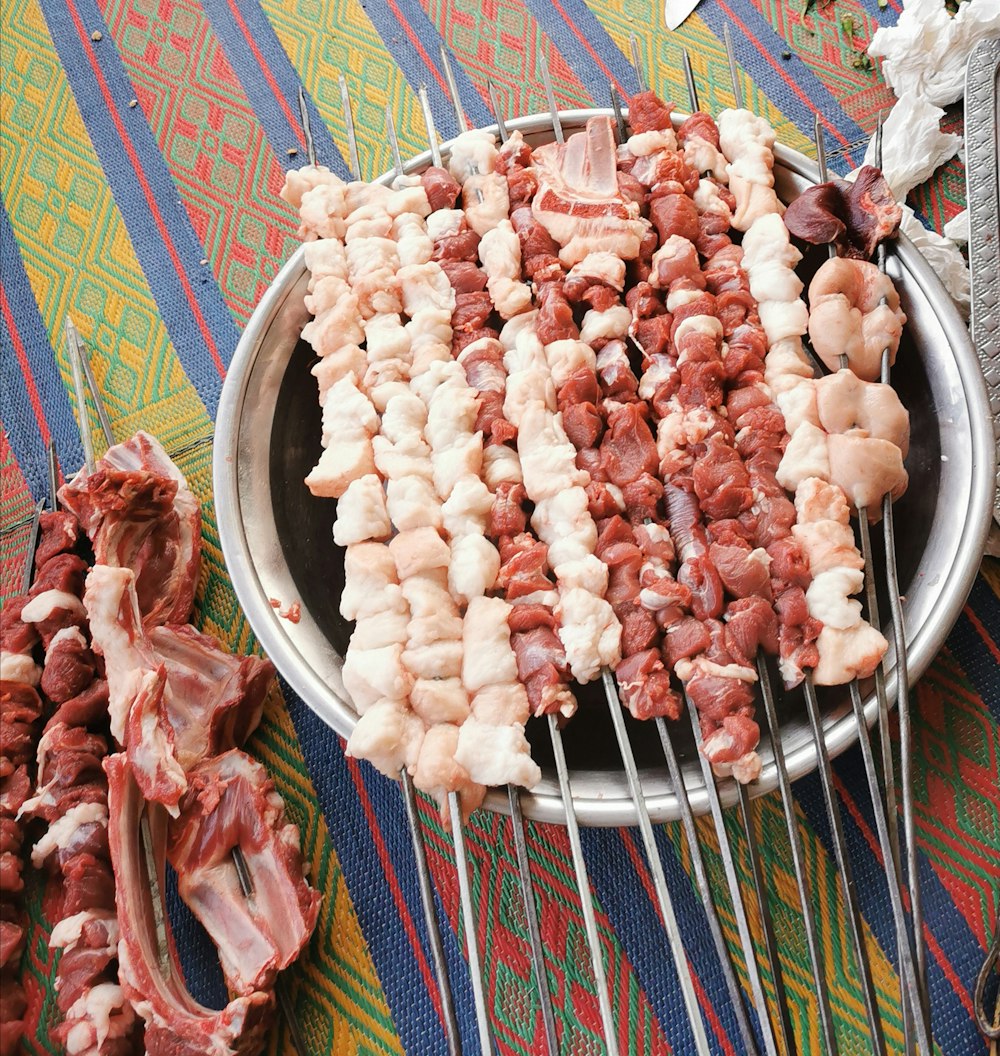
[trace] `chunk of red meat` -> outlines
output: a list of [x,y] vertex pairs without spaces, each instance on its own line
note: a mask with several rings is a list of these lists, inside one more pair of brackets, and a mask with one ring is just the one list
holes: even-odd
[[773,406],[768,393],[758,387],[752,386],[744,388],[730,390],[727,395],[726,402],[727,412],[731,421],[736,428],[742,427],[742,419],[744,415],[755,409]]
[[67,511],[51,511],[40,514],[40,536],[35,555],[35,566],[40,569],[55,555],[73,550],[76,545],[79,534],[79,524],[75,515]]
[[63,884],[63,915],[68,917],[85,910],[107,910],[113,912],[115,908],[115,884],[110,864],[106,859],[102,860],[90,854],[82,853],[62,864]]
[[44,592],[51,590],[65,591],[78,597],[82,596],[87,568],[86,563],[79,556],[69,553],[60,553],[51,558],[38,572],[29,592],[30,597],[35,597]]
[[620,169],[617,174],[618,192],[625,201],[637,204],[641,209],[646,203],[646,190],[642,183],[632,174]]
[[707,113],[697,111],[686,118],[678,128],[677,133],[678,142],[684,145],[689,139],[696,138],[701,139],[713,145],[718,149],[720,145],[719,131],[714,119]]
[[488,521],[487,532],[494,539],[504,536],[514,536],[526,531],[527,515],[523,508],[527,493],[522,483],[502,482],[497,486]]
[[581,402],[597,403],[600,397],[600,391],[595,373],[586,367],[581,367],[573,373],[561,387],[558,392],[558,404],[560,409],[565,409],[566,405]]
[[710,547],[710,556],[727,591],[735,598],[746,598],[752,596],[758,596],[770,601],[772,594],[767,562],[750,550],[749,546],[722,545],[713,543]]
[[539,625],[528,631],[516,633],[512,637],[512,645],[514,649],[519,678],[522,682],[526,682],[540,671],[553,667],[561,674],[566,672],[565,652],[560,640],[550,627]]
[[664,130],[672,127],[670,115],[673,108],[672,104],[662,102],[654,92],[646,90],[634,94],[629,101],[628,121],[634,134],[655,130]]
[[658,504],[663,494],[663,485],[657,477],[649,473],[644,472],[635,480],[623,486],[622,491],[623,497],[629,517],[633,524],[640,524],[644,521],[656,519]]
[[585,489],[588,497],[588,510],[592,518],[597,521],[613,516],[619,512],[619,507],[617,499],[604,482],[592,480]]
[[659,636],[659,629],[652,614],[640,606],[619,605],[616,615],[622,624],[621,649],[623,657],[629,657],[636,653],[654,646]]
[[531,149],[521,136],[514,136],[501,146],[497,155],[495,172],[508,177],[531,163]]
[[[700,268],[697,251],[694,245],[685,242],[674,245],[670,254],[659,254],[656,259],[654,283],[661,289],[673,288],[675,283],[683,281],[690,283],[696,288],[703,289],[706,282]],[[667,205],[660,205],[660,211],[665,213]],[[670,199],[659,199],[665,203]]]
[[502,393],[494,390],[480,391],[480,405],[475,424],[475,430],[483,432],[484,442],[505,443],[515,438],[517,434],[517,428],[505,418],[503,410],[504,397]]
[[573,311],[558,283],[546,283],[541,288],[538,298],[538,314],[536,328],[538,338],[544,346],[555,341],[579,338],[579,330],[573,318]]
[[461,190],[460,186],[447,170],[440,167],[430,166],[421,173],[421,181],[432,211],[454,208],[456,201]]
[[680,371],[681,381],[677,395],[683,407],[702,406],[712,408],[721,406],[724,398],[724,367],[720,361],[688,364],[686,368]]
[[810,187],[790,204],[784,223],[792,235],[812,244],[834,243],[841,255],[868,260],[877,246],[885,238],[894,236],[902,218],[902,211],[881,171],[874,166],[864,165],[858,172],[856,180],[851,183],[839,180]]
[[525,274],[538,285],[560,279],[563,274],[563,268],[558,259],[559,247],[545,228],[535,219],[530,206],[523,206],[511,211],[510,217],[511,223],[518,235],[521,247],[522,265]]
[[457,233],[438,239],[435,243],[433,259],[442,262],[447,260],[458,261],[473,261],[477,259],[480,236],[470,228],[465,228]]
[[752,666],[754,657],[759,647],[772,656],[778,652],[778,621],[775,611],[763,597],[743,597],[728,605],[725,616],[725,635],[726,647],[737,662]]
[[647,282],[640,282],[628,290],[625,296],[626,304],[632,312],[635,320],[644,319],[663,314],[665,310],[662,299],[656,290]]
[[709,648],[711,640],[708,628],[702,620],[689,616],[683,618],[668,628],[664,635],[663,644],[663,654],[668,666],[672,671],[679,660],[699,655]]
[[39,640],[39,634],[34,624],[26,623],[20,619],[22,609],[30,600],[29,596],[23,595],[8,599],[3,605],[0,615],[0,647],[5,652],[11,653],[28,654]]
[[701,509],[706,518],[713,520],[737,516],[752,505],[754,498],[748,474],[737,451],[715,435],[708,437],[705,452],[694,464],[692,478]]
[[89,726],[106,721],[109,696],[107,682],[103,679],[95,679],[82,691],[71,699],[63,702],[49,721],[49,725],[63,723],[69,726]]
[[649,649],[623,659],[616,670],[616,676],[623,704],[635,718],[642,720],[657,717],[677,718],[680,712],[680,696],[671,686],[669,674],[664,668],[656,649]]
[[84,690],[93,680],[95,669],[95,661],[90,649],[76,637],[62,639],[53,643],[47,651],[41,682],[42,691],[55,703],[59,704],[74,698]]
[[559,622],[551,608],[541,604],[533,603],[513,605],[508,616],[508,624],[512,634],[523,633],[539,627],[545,627],[554,631],[558,630]]
[[607,342],[598,353],[596,361],[596,371],[602,394],[619,402],[629,402],[635,398],[638,386],[638,381],[632,369],[623,341],[616,339]]
[[509,602],[541,590],[553,590],[553,583],[548,577],[547,553],[549,548],[543,543],[537,542],[505,559],[498,574],[497,585],[504,590]]
[[597,312],[603,312],[620,304],[620,298],[617,291],[606,285],[593,284],[582,294],[581,301],[591,309]]
[[485,290],[487,281],[487,274],[473,262],[468,260],[442,260],[440,266],[447,276],[456,293],[473,293]]
[[456,294],[456,301],[452,316],[452,324],[453,330],[470,332],[484,327],[493,311],[492,301],[487,291]]
[[590,403],[577,403],[566,407],[563,411],[563,426],[567,436],[574,446],[579,450],[596,446],[602,427],[601,417],[594,404]]
[[643,555],[633,543],[618,543],[608,548],[602,558],[609,567],[609,580],[605,598],[616,612],[624,606],[632,606],[637,603],[641,587],[639,578]]
[[699,230],[697,209],[692,199],[682,194],[670,194],[653,200],[650,204],[650,218],[656,227],[662,244],[674,235],[687,239],[693,243],[698,237]]
[[707,554],[700,554],[684,561],[677,574],[677,581],[691,591],[691,610],[698,619],[706,619],[717,616],[721,613],[724,601],[724,592],[718,573]]
[[634,328],[634,335],[636,342],[648,358],[666,353],[671,349],[672,316],[665,313],[636,321]]
[[760,740],[760,732],[758,724],[750,715],[743,712],[724,716],[720,721],[708,719],[702,722],[702,732],[706,738],[721,728],[726,737],[714,740],[707,757],[714,767],[723,767],[736,762],[755,750]]
[[611,481],[620,487],[635,481],[644,473],[651,474],[656,472],[659,461],[655,443],[648,425],[635,404],[626,404],[612,414],[600,448],[602,463]]
[[775,593],[779,595],[784,593],[788,587],[796,587],[806,590],[812,579],[810,571],[808,557],[799,543],[791,535],[774,540],[766,548],[771,559],[770,574]]
[[507,173],[508,191],[510,209],[529,204],[537,191],[537,179],[529,169],[519,168]]
[[634,544],[633,528],[620,516],[611,514],[605,523],[601,525],[597,541],[595,545],[595,554],[609,564],[605,554],[609,547],[619,543]]
[[[754,697],[752,684],[737,679],[707,673],[697,668],[685,687],[688,698],[696,708],[703,723],[703,732],[709,732],[722,723],[725,717],[752,711]],[[706,730],[705,719],[712,725]]]

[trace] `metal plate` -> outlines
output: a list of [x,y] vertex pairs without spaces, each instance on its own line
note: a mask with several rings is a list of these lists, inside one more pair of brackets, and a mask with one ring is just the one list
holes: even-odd
[[[300,247],[266,292],[245,331],[227,375],[219,409],[214,457],[215,498],[223,551],[239,599],[265,651],[304,701],[339,734],[348,737],[357,719],[343,688],[340,667],[352,629],[337,610],[343,579],[343,553],[331,541],[335,502],[312,497],[301,481],[318,458],[321,416],[309,367],[315,356],[298,335],[309,316],[302,304],[308,277]],[[896,507],[900,581],[904,589],[911,677],[919,677],[942,644],[970,591],[982,553],[992,500],[994,454],[987,399],[976,356],[964,324],[930,267],[905,239],[890,255],[889,267],[909,319],[893,378],[911,415],[910,488]],[[577,814],[584,825],[628,825],[637,822],[599,683],[580,691],[580,712],[566,728],[565,741]],[[679,806],[668,784],[654,726],[628,720],[650,814],[655,821],[676,819]],[[544,779],[521,799],[526,816],[559,824],[565,820],[544,724],[531,721],[527,732]],[[816,768],[816,753],[799,693],[780,697],[781,735],[789,771],[794,779]],[[826,744],[834,756],[856,741],[857,728],[845,689],[820,692]],[[778,193],[788,202],[818,177],[815,165],[803,156],[778,147],[776,175]],[[708,802],[687,721],[680,721],[674,735],[694,811],[707,813]],[[552,139],[548,117],[532,116],[510,121],[534,145]],[[762,743],[763,772],[752,790],[755,796],[776,787],[776,772],[767,740]],[[566,133],[580,129],[590,117],[608,110],[563,112]],[[295,624],[280,616],[271,599],[285,605],[301,600],[301,620]],[[487,808],[507,812],[507,795],[496,789],[486,799]],[[418,171],[430,164],[427,153],[411,161],[406,170]],[[868,692],[865,713],[872,723],[878,706]],[[734,802],[736,792],[727,782],[722,788],[724,803]],[[872,533],[877,559],[882,549],[881,532]],[[817,267],[823,258],[818,252],[803,267]]]

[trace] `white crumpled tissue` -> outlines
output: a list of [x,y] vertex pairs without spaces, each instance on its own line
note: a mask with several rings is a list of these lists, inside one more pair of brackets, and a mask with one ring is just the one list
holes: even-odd
[[896,26],[878,28],[870,43],[867,53],[874,58],[882,58],[882,74],[899,98],[910,92],[916,93],[935,106],[946,106],[960,99],[964,93],[965,71],[968,57],[982,39],[1000,34],[1000,0],[963,0],[954,16],[949,13],[943,0],[904,0],[904,7]]
[[952,240],[924,227],[909,207],[904,205],[900,231],[912,241],[940,278],[965,318],[969,316],[971,304],[971,285],[969,269],[964,257],[957,245]]
[[[911,93],[907,93],[900,97],[883,124],[882,139],[882,171],[896,199],[902,201],[911,190],[929,178],[937,168],[952,157],[962,148],[962,136],[942,132],[939,127],[944,111]],[[875,165],[875,142],[873,137],[867,148],[864,163]]]

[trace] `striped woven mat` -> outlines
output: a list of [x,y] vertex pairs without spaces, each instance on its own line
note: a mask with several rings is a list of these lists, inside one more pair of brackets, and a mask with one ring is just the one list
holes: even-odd
[[[653,86],[670,99],[684,100],[679,47],[690,48],[705,110],[732,104],[721,34],[732,22],[747,103],[772,121],[782,141],[809,152],[813,110],[822,112],[835,167],[857,163],[878,111],[893,99],[881,79],[858,58],[877,24],[894,23],[900,3],[850,0],[804,5],[803,0],[705,0],[677,34],[664,31],[659,6],[639,0],[22,0],[3,0],[0,112],[3,593],[14,593],[31,501],[45,492],[44,444],[53,436],[64,476],[83,462],[61,332],[70,312],[89,347],[119,440],[141,426],[162,438],[204,504],[205,563],[197,601],[197,621],[237,651],[256,648],[222,563],[209,478],[213,421],[226,368],[257,298],[294,247],[295,217],[277,196],[284,170],[305,161],[295,102],[300,83],[310,99],[318,155],[342,173],[345,146],[337,77],[343,71],[353,97],[363,171],[372,177],[391,165],[382,112],[391,103],[405,154],[423,149],[424,132],[413,90],[428,83],[439,130],[452,135],[455,120],[445,100],[438,47],[450,48],[469,119],[486,124],[485,80],[492,75],[511,114],[542,110],[538,58],[547,57],[560,106],[605,104],[611,82],[626,96],[637,82],[625,55],[635,33]],[[311,875],[324,897],[317,935],[290,975],[290,990],[312,1054],[440,1053],[446,1050],[401,800],[393,784],[343,755],[343,744],[284,687],[275,688],[251,748],[267,764],[301,832]],[[916,812],[936,1041],[947,1056],[984,1052],[972,1020],[972,983],[994,925],[1000,882],[1000,675],[998,575],[986,568],[945,648],[915,690]],[[692,1045],[639,839],[632,831],[588,831],[583,838],[623,1053],[688,1053]],[[473,893],[499,1052],[525,1054],[544,1052],[508,825],[480,812],[469,827]],[[530,824],[529,848],[563,1053],[600,1054],[600,1020],[565,832]],[[817,778],[796,784],[797,808],[842,1053],[871,1052]],[[891,914],[859,754],[850,750],[834,766],[891,1051],[902,1047]],[[815,1003],[779,799],[771,795],[754,803],[794,1022],[803,1053],[820,1053]],[[656,832],[716,1053],[743,1052],[677,825]],[[425,803],[422,813],[462,1029],[469,1051],[477,1051],[450,841]],[[48,1038],[55,1014],[44,896],[36,890],[24,971],[30,995],[31,1053],[55,1051]],[[221,979],[205,940],[174,901],[178,939],[194,994],[210,1004],[222,1001]],[[915,194],[913,204],[937,229],[963,205],[965,178],[956,158]],[[725,890],[714,830],[700,825],[716,890]],[[728,898],[720,896],[724,929],[734,951],[739,943]],[[269,1052],[294,1051],[279,1027]],[[945,125],[961,131],[960,106]]]

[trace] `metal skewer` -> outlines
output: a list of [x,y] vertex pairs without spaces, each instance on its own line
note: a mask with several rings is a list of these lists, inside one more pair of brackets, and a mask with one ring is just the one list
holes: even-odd
[[[554,1056],[558,1051],[558,1039],[550,992],[547,985],[544,956],[528,856],[523,817],[521,813],[519,790],[513,785],[508,784],[507,792],[511,813],[511,821],[523,901],[528,926],[529,946],[533,970],[539,995],[543,1027],[548,1051]],[[495,85],[489,79],[488,89],[501,143],[506,143],[509,137],[506,125],[500,109]],[[432,115],[424,93],[421,99],[429,140],[435,144],[437,139]],[[460,118],[460,105],[456,99],[451,99],[456,113],[456,120]],[[481,192],[477,189],[477,193],[481,201]]]
[[[410,774],[403,766],[399,773],[401,787],[415,861],[423,915],[440,995],[446,1040],[449,1056],[457,1056],[462,1050],[441,933],[434,904],[433,885],[428,865],[425,846],[416,803],[416,794]],[[352,106],[345,79],[341,74],[340,81],[345,124],[348,131],[348,161],[353,179],[361,179],[361,168],[354,128]],[[435,138],[431,152],[436,152],[438,165],[440,157]],[[426,103],[426,94],[421,88],[421,104]]]
[[[316,167],[316,154],[314,141],[311,130],[311,122],[303,89],[301,85],[298,90],[298,100],[300,119],[306,145],[308,164]],[[343,77],[341,77],[342,84],[344,84]]]
[[[810,721],[817,748],[821,781],[827,815],[834,841],[834,850],[843,896],[848,909],[847,923],[861,975],[863,996],[875,1053],[885,1053],[885,1043],[864,935],[862,917],[855,889],[833,782],[829,757],[821,727],[817,702],[811,681],[806,681],[805,694]],[[683,63],[692,113],[699,110],[697,90],[689,53],[686,48],[682,50]],[[749,796],[745,786],[739,785],[740,800],[746,831],[752,834]],[[761,873],[755,839],[748,839],[755,878]],[[757,885],[759,900],[764,903],[762,877]],[[769,948],[774,942],[773,929],[768,937]],[[769,677],[766,668],[762,663],[763,678]],[[790,1029],[786,1029],[786,1046],[789,1042]],[[770,693],[770,684],[764,688]]]
[[47,449],[48,493],[50,508],[53,512],[58,509],[58,485],[59,473],[55,442],[50,439]]
[[45,506],[45,498],[39,500],[35,506],[29,527],[26,554],[21,580],[21,594],[27,594],[31,587],[33,579],[34,561],[40,534],[40,518]]
[[[758,1052],[755,1036],[744,1007],[742,993],[714,900],[684,780],[668,728],[662,716],[655,720],[673,788],[678,798],[682,821],[696,880],[737,1023],[747,1052],[752,1056]],[[621,703],[617,688],[610,673],[604,672],[604,685],[623,759],[644,837],[649,818],[639,784],[635,763],[621,711]],[[751,978],[751,986],[757,1006],[766,1050],[770,1056],[778,1056],[768,1018],[768,1012],[755,962],[748,954],[746,959]],[[609,85],[609,92],[619,131],[619,140],[623,143],[628,136],[616,89]],[[639,60],[638,45],[632,37],[637,82],[644,84],[645,78]],[[651,862],[655,859],[658,869],[654,871],[654,883],[662,873],[656,848],[646,843],[646,850]],[[671,935],[672,949],[684,949],[680,941]],[[724,827],[719,837],[721,845],[727,838]],[[748,928],[746,938],[748,950],[752,949]],[[679,963],[676,968],[684,983]],[[737,884],[737,897],[742,898]],[[633,773],[636,781],[632,787]]]
[[[888,847],[883,846],[890,886],[899,894],[904,884],[900,855],[896,794],[886,687],[885,661],[883,657],[875,671],[875,682],[881,750],[881,768],[888,838]],[[912,1052],[912,1031],[911,1012],[920,1019],[925,1040],[920,1044],[926,1054],[930,1031],[926,979],[920,970],[923,949],[922,932],[909,933],[904,916],[900,932],[900,922],[896,921],[901,963],[904,945],[913,950],[916,978],[908,981],[901,970],[900,982],[907,1050]],[[857,510],[860,547],[864,563],[865,595],[869,621],[876,629],[881,627],[875,580],[867,507],[861,506]],[[821,182],[827,182],[829,177],[823,127],[817,112],[814,128]],[[908,745],[907,749],[909,804],[911,883],[916,876],[915,844],[912,831],[912,767]],[[905,683],[905,629],[894,621],[898,655],[903,657],[903,678]],[[864,714],[858,682],[854,679],[849,687],[855,714]],[[881,161],[881,114],[876,131],[876,159]],[[888,377],[888,348],[883,351],[881,371],[883,379]],[[889,583],[889,594],[899,603],[898,578]],[[917,1003],[912,1008],[908,996],[910,982],[915,983]],[[905,704],[907,742],[910,734],[908,698]],[[883,497],[883,514],[888,507],[891,516],[891,495]],[[840,355],[840,369],[848,369],[849,365],[846,355]],[[886,554],[895,572],[894,549]],[[885,271],[884,247],[880,257],[880,268]],[[869,783],[878,784],[877,775],[869,774]],[[828,251],[831,258],[836,255],[835,247],[831,244]],[[897,705],[904,700],[897,690]],[[872,798],[879,798],[874,790]]]
[[462,107],[455,77],[451,65],[447,50],[442,43],[440,50],[440,54],[444,71],[449,94],[452,101],[459,133],[467,131],[469,126]]
[[67,316],[65,323],[66,342],[72,377],[78,416],[78,426],[83,447],[85,467],[88,475],[94,473],[95,459],[82,368],[82,355],[79,334],[71,318]]
[[[461,804],[457,793],[453,792],[448,794],[448,803],[459,883],[461,912],[465,930],[475,1009],[481,1049],[484,1056],[494,1052],[483,978],[481,954],[479,950],[474,909],[472,903],[468,859],[465,845]],[[395,126],[391,109],[388,104],[385,109],[386,131],[389,137],[396,175],[403,176],[403,168]],[[456,101],[455,108],[460,128],[465,120]],[[404,768],[400,771],[403,783],[410,783],[409,775]],[[428,129],[429,140],[436,142],[433,124]],[[449,64],[447,69],[449,85],[454,79]],[[442,59],[447,63],[446,53],[442,46]],[[419,831],[419,820],[417,824],[415,831]]]
[[[912,741],[906,632],[899,586],[895,544],[892,497],[887,495],[883,497],[882,512],[887,585],[895,646],[896,702],[899,727],[902,810],[906,845],[906,877],[909,888],[911,917],[916,957],[917,983],[920,990],[922,1004],[929,1014],[929,1001],[925,942],[923,932],[923,915],[914,816]],[[875,162],[878,169],[882,167],[883,120],[881,109],[877,117]],[[890,357],[888,348],[882,351],[880,382],[890,384]],[[886,273],[886,244],[880,241],[877,252],[879,272]]]

